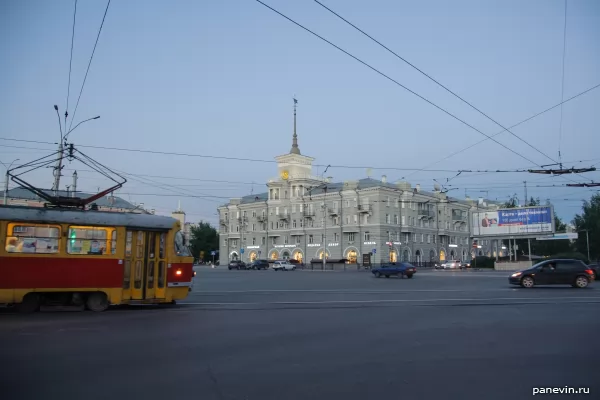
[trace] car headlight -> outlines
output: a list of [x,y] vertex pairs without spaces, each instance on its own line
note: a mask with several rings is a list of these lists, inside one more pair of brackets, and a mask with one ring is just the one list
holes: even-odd
[[510,276],[514,278],[521,276],[519,275],[522,275],[522,272],[517,272],[515,273],[514,273]]

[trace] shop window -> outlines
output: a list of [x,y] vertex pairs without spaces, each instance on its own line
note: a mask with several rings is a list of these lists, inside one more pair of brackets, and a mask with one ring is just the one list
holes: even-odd
[[47,254],[59,253],[60,227],[54,226],[44,225],[22,224],[10,223],[7,228],[6,251],[9,253],[24,253]]

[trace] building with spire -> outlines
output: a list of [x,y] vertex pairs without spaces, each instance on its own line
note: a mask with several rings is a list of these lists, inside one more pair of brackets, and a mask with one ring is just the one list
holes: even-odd
[[[413,188],[410,183],[402,181],[390,183],[384,175],[379,179],[369,178],[335,183],[330,177],[313,175],[312,171],[314,158],[302,154],[298,145],[296,101],[294,98],[294,123],[291,149],[288,153],[276,157],[278,176],[267,180],[267,192],[233,199],[218,208],[221,264],[237,258],[249,262],[259,258],[272,260],[292,258],[305,263],[325,257],[332,259],[346,259],[350,263],[361,263],[367,258],[373,263],[403,260],[418,263],[454,259],[469,260],[473,252],[468,225],[469,210],[475,206],[481,209],[482,205],[469,200],[461,200],[449,197],[436,185],[432,191],[424,191],[418,184]],[[479,240],[477,254],[494,256],[501,251],[501,244],[487,240]]]
[[179,221],[181,225],[186,245],[190,243],[191,235],[191,229],[195,225],[189,222],[186,222],[186,213],[182,210],[181,205],[181,201],[178,201],[178,206],[176,210],[171,213],[171,216]]

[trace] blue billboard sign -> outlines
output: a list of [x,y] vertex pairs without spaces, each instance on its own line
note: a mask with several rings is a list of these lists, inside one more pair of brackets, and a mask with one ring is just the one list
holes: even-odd
[[526,207],[473,212],[471,220],[471,231],[474,236],[504,236],[521,235],[519,236],[542,234],[549,234],[554,233],[554,214],[552,206],[543,206],[539,207]]
[[519,225],[529,225],[552,224],[552,215],[550,207],[538,207],[536,208],[526,208],[520,209],[498,210],[498,226]]

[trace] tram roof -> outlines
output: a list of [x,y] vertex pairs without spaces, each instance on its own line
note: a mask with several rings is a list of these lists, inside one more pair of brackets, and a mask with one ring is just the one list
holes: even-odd
[[177,221],[175,218],[148,214],[126,213],[85,210],[57,209],[50,209],[38,207],[8,206],[0,206],[0,220],[16,221],[21,222],[66,224],[100,226],[122,226],[135,228],[168,230],[172,228]]

